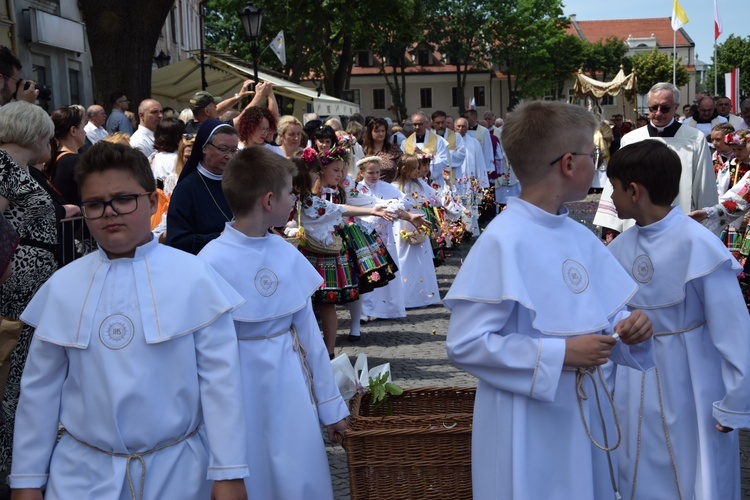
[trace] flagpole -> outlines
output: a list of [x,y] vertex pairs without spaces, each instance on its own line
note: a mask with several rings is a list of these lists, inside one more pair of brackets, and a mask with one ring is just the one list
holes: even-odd
[[718,68],[717,51],[717,47],[716,40],[715,38],[714,45],[714,80],[714,95],[719,95],[718,88]]
[[677,86],[677,30],[672,30],[672,85]]

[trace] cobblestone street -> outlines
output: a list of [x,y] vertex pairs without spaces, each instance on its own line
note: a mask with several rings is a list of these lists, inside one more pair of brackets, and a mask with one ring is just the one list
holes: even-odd
[[[446,359],[445,342],[450,312],[440,305],[409,311],[407,318],[399,320],[379,320],[362,325],[362,340],[356,344],[346,341],[349,328],[349,314],[343,307],[339,311],[339,337],[335,354],[345,353],[353,360],[359,352],[367,353],[370,368],[386,362],[391,363],[393,381],[405,388],[436,386],[476,386],[476,379],[470,375],[457,369]],[[349,499],[349,483],[345,451],[341,447],[328,445],[327,449],[336,500]],[[441,296],[444,296],[471,246],[471,242],[462,244],[459,249],[446,252],[446,263],[437,268]],[[593,229],[592,222],[599,195],[589,195],[586,200],[568,205],[571,217]],[[748,431],[742,431],[742,471],[743,499],[750,499],[750,437]]]

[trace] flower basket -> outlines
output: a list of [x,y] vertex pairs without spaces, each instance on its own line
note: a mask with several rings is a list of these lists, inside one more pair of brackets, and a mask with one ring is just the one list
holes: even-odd
[[471,431],[475,389],[453,387],[439,388],[406,389],[401,396],[390,396],[386,403],[378,407],[371,406],[369,393],[358,393],[350,402],[351,415],[345,435],[344,446],[346,450],[352,500],[406,498],[411,499],[449,500],[471,499]]

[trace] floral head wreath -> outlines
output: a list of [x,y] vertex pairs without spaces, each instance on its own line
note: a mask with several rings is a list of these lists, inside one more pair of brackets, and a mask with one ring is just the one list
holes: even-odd
[[750,131],[742,129],[737,131],[733,133],[726,134],[724,138],[724,143],[728,145],[733,145],[746,146],[750,140]]
[[338,137],[338,144],[343,147],[349,149],[353,146],[354,143],[356,143],[356,139],[351,135],[349,134],[345,134]]
[[417,154],[417,157],[420,162],[430,162],[434,159],[434,155],[430,153],[426,153],[422,152]]
[[349,153],[347,149],[339,142],[330,149],[321,151],[318,153],[318,157],[322,165],[325,166],[335,161],[341,161],[345,163],[349,162]]
[[317,154],[318,152],[314,149],[310,147],[306,147],[302,152],[301,156],[303,160],[306,164],[310,164],[314,163],[317,158]]

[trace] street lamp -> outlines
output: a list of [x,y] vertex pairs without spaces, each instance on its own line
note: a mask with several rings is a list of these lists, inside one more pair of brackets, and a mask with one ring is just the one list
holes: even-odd
[[258,84],[258,69],[259,47],[258,41],[260,34],[263,15],[263,11],[257,8],[249,1],[245,8],[238,14],[242,23],[245,34],[249,41],[252,42],[251,49],[251,53],[253,58],[254,80]]
[[160,50],[159,54],[156,56],[154,58],[157,68],[162,68],[169,64],[172,57],[167,54],[165,54],[163,50]]

